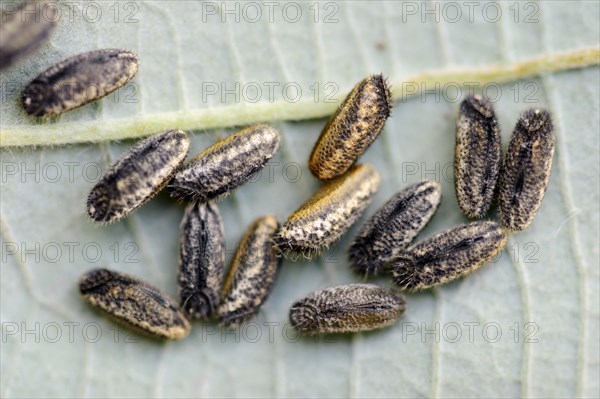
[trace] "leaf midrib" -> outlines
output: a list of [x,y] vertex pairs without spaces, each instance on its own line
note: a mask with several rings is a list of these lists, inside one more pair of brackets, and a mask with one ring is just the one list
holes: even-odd
[[[338,93],[331,102],[317,102],[306,100],[295,103],[280,102],[251,104],[241,103],[211,108],[160,113],[149,115],[136,115],[123,119],[60,123],[44,123],[33,125],[21,125],[5,126],[0,128],[0,147],[39,145],[51,145],[126,139],[145,136],[169,129],[177,128],[185,130],[204,130],[254,124],[254,123],[291,120],[295,121],[325,117],[333,113],[348,92]],[[447,84],[472,84],[477,81],[481,86],[491,82],[503,83],[554,72],[596,65],[600,64],[600,47],[590,47],[548,55],[543,55],[504,65],[488,65],[487,67],[431,70],[416,75],[398,79],[392,83],[394,101],[418,95],[423,88],[432,87],[442,87]],[[412,82],[411,88],[417,88],[416,92],[407,92],[405,82]]]

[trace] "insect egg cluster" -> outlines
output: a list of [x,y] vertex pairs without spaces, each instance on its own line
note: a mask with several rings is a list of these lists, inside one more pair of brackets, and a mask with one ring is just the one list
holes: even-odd
[[[382,179],[374,166],[358,160],[380,134],[392,108],[392,91],[382,74],[368,76],[356,84],[323,129],[308,159],[308,168],[322,183],[282,224],[272,215],[259,216],[246,230],[228,269],[225,264],[225,228],[217,202],[252,178],[277,153],[282,137],[276,129],[263,123],[247,127],[209,147],[186,162],[191,141],[186,132],[174,128],[139,141],[123,154],[91,189],[86,202],[87,214],[94,223],[106,224],[122,220],[168,186],[172,197],[186,203],[180,227],[179,254],[172,257],[179,287],[179,301],[136,277],[104,268],[85,272],[78,285],[82,298],[117,321],[153,338],[178,340],[191,333],[191,319],[214,320],[224,327],[234,327],[255,317],[273,290],[283,258],[315,257],[341,238],[362,217],[378,192]],[[345,284],[316,291],[290,305],[289,318],[292,326],[306,334],[349,333],[378,329],[395,324],[406,311],[406,300],[401,291],[425,290],[459,279],[487,264],[502,251],[509,234],[528,228],[540,208],[550,177],[555,140],[550,113],[542,109],[529,109],[521,114],[503,158],[501,152],[501,134],[492,103],[479,94],[463,100],[456,125],[455,186],[458,206],[467,218],[483,219],[498,202],[499,220],[474,220],[412,243],[434,216],[442,200],[442,188],[437,182],[424,180],[400,189],[364,223],[348,249],[350,267],[364,279],[377,274],[388,274],[395,285],[391,288],[370,284]],[[130,51],[118,49],[100,49],[72,56],[45,70],[22,90],[22,106],[26,113],[44,120],[97,100],[125,85],[138,71],[138,57]],[[0,69],[8,66],[40,45],[51,33],[55,25],[44,18],[38,23],[20,17],[11,18],[0,27]],[[48,2],[34,2],[45,7]]]
[[[355,163],[383,127],[382,116],[389,116],[389,92],[384,79],[376,76],[360,81],[324,129],[308,163],[312,171],[324,180],[323,185],[280,225],[274,216],[269,215],[256,219],[245,231],[225,278],[225,250],[223,222],[216,201],[250,179],[277,152],[281,135],[271,126],[257,125],[246,128],[209,147],[184,164],[190,142],[186,134],[178,130],[167,131],[141,141],[121,157],[92,190],[88,199],[88,213],[95,221],[111,222],[124,217],[168,185],[174,197],[189,201],[180,228],[179,277],[179,309],[163,294],[168,310],[146,305],[149,300],[138,293],[144,290],[125,288],[149,285],[110,271],[97,272],[110,282],[110,289],[90,289],[90,276],[84,277],[81,284],[82,296],[91,303],[134,328],[154,337],[177,339],[187,335],[191,324],[177,324],[176,333],[172,332],[174,321],[189,318],[204,320],[214,319],[223,327],[235,327],[255,316],[272,291],[283,258],[294,259],[299,255],[310,258],[320,253],[345,234],[364,213],[380,187],[380,175],[372,165]],[[461,106],[457,123],[455,181],[458,204],[467,217],[480,218],[488,212],[498,191],[501,223],[479,220],[454,227],[413,244],[414,240],[433,217],[441,202],[442,190],[437,182],[427,180],[409,185],[392,196],[362,227],[349,248],[351,268],[364,278],[381,273],[388,273],[397,287],[387,288],[371,284],[347,284],[316,291],[292,304],[289,316],[292,326],[305,334],[349,333],[382,328],[396,323],[406,310],[406,300],[400,291],[424,290],[462,278],[494,259],[504,248],[508,232],[522,230],[531,222],[542,200],[549,175],[554,141],[549,113],[542,110],[528,110],[521,115],[501,167],[500,132],[492,104],[480,95],[465,98]],[[164,320],[162,328],[150,330],[145,320]],[[352,151],[344,152],[347,141],[364,143]],[[132,295],[130,307],[125,309],[118,304],[127,295]],[[334,156],[316,156],[320,152],[338,154]],[[362,120],[355,113],[372,116]]]

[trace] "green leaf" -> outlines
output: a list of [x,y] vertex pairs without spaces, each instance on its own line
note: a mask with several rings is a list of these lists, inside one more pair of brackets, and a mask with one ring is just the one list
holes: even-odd
[[[41,50],[0,74],[4,96],[0,106],[2,146],[71,143],[63,146],[4,148],[1,153],[1,274],[0,287],[2,335],[0,397],[410,397],[421,396],[446,397],[598,397],[600,364],[599,277],[598,227],[600,223],[599,150],[600,69],[596,66],[560,72],[572,67],[598,63],[599,9],[598,2],[500,2],[502,17],[494,23],[494,6],[475,6],[471,23],[466,5],[457,23],[452,10],[436,3],[354,2],[298,3],[303,16],[291,23],[292,9],[282,18],[283,5],[275,6],[273,23],[264,4],[259,21],[249,22],[251,9],[238,5],[241,18],[222,12],[214,15],[199,2],[100,3],[102,16],[95,22],[92,7],[60,5],[65,11],[54,36]],[[184,208],[164,192],[121,222],[108,226],[94,226],[85,215],[85,197],[100,176],[134,141],[111,142],[106,139],[140,136],[171,127],[195,128],[191,155],[236,130],[219,128],[261,120],[271,121],[283,134],[282,148],[260,175],[222,201],[229,260],[245,228],[255,217],[272,212],[282,221],[320,185],[308,172],[307,158],[326,119],[301,120],[329,115],[340,102],[325,103],[326,94],[338,101],[363,76],[380,71],[391,78],[398,100],[382,134],[360,161],[374,164],[382,175],[382,186],[367,216],[405,185],[427,178],[441,182],[444,196],[439,210],[421,238],[466,221],[457,207],[452,178],[455,119],[465,82],[488,82],[485,93],[494,99],[505,146],[520,112],[528,107],[548,107],[553,114],[558,139],[553,172],[544,203],[529,230],[513,235],[500,258],[467,278],[431,291],[407,295],[408,311],[400,323],[385,330],[350,336],[299,338],[286,324],[290,303],[314,290],[357,280],[348,267],[346,251],[362,220],[337,244],[316,261],[284,262],[273,293],[257,318],[237,332],[220,331],[214,324],[194,323],[191,335],[181,342],[159,343],[132,335],[95,312],[78,297],[78,276],[94,267],[108,267],[138,275],[175,296],[178,227]],[[98,102],[49,121],[35,121],[25,116],[18,106],[19,88],[53,63],[78,52],[103,47],[131,48],[141,57],[140,72],[131,85]],[[248,91],[238,102],[233,96],[207,95],[207,82]],[[283,86],[292,82],[302,89],[304,100],[294,103],[284,97]],[[252,104],[251,88],[262,87],[261,101]],[[440,22],[425,12],[421,7],[439,8]],[[274,101],[268,101],[265,84],[274,84]],[[104,141],[96,144],[72,144],[84,141]],[[376,283],[391,284],[384,275]]]

